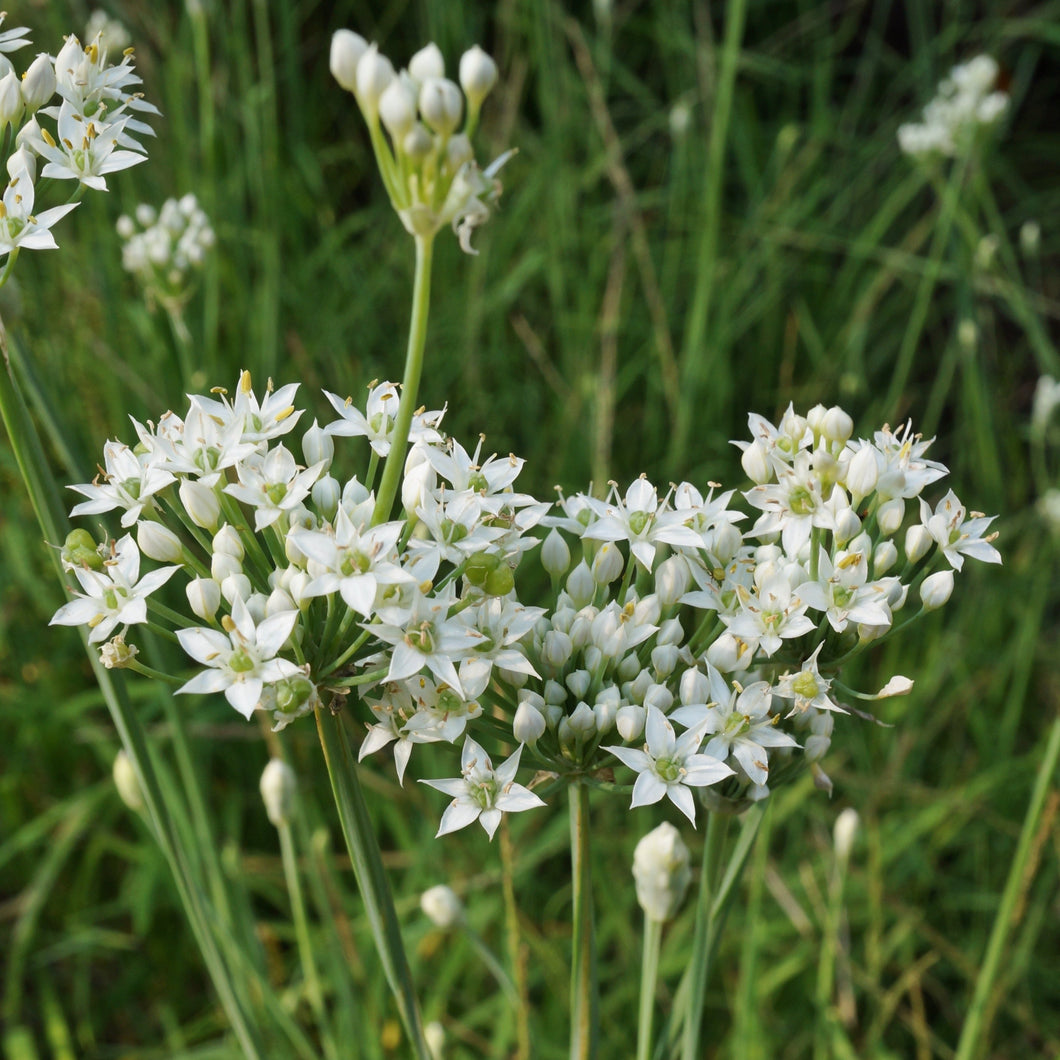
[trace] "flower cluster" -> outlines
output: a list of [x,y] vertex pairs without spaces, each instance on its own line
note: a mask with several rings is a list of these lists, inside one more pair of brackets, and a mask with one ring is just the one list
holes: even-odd
[[991,126],[1003,115],[1008,105],[1008,95],[996,88],[999,72],[998,64],[990,56],[980,55],[965,63],[954,66],[947,77],[940,84],[935,98],[923,108],[923,123],[907,123],[900,126],[897,133],[900,147],[904,153],[917,157],[941,155],[952,158],[967,151],[982,128]]
[[[912,683],[898,676],[873,697],[841,684],[841,663],[893,630],[897,614],[943,605],[966,558],[1000,563],[986,517],[968,512],[951,490],[933,504],[923,494],[947,473],[909,426],[854,440],[851,419],[838,408],[785,413],[778,425],[752,414],[749,441],[737,442],[752,488],[715,494],[683,481],[662,495],[645,477],[602,498],[577,493],[550,506],[515,488],[523,461],[469,450],[441,431],[443,412],[417,411],[407,444],[394,437],[398,389],[390,383],[372,385],[363,408],[336,394],[325,394],[337,418],[303,432],[300,462],[289,440],[300,419],[294,383],[257,396],[244,372],[233,395],[194,396],[182,418],[169,411],[155,424],[136,423],[136,445],[108,442],[99,479],[72,487],[82,496],[74,516],[119,511],[124,536],[97,544],[84,529],[73,532],[62,554],[83,590],[54,616],[54,623],[88,626],[107,663],[145,672],[125,636],[141,623],[172,630],[194,669],[176,678],[181,693],[222,693],[243,716],[267,710],[277,729],[325,704],[337,710],[352,691],[367,728],[360,758],[391,745],[400,778],[419,743],[461,744],[460,777],[427,782],[451,797],[439,834],[479,821],[491,836],[504,812],[528,809],[543,800],[515,779],[521,766],[535,768],[549,786],[577,778],[614,791],[616,766],[634,772],[633,806],[669,799],[694,823],[697,795],[715,805],[740,806],[808,766],[823,787],[829,783],[819,764],[849,697],[871,699],[908,691]],[[406,444],[400,518],[378,509],[374,480],[380,457]],[[553,587],[547,599],[525,603],[515,584],[534,563]],[[338,477],[339,451],[363,446],[364,476]],[[156,601],[156,594],[181,571],[186,607]],[[497,768],[479,741],[516,750]],[[141,574],[142,557],[162,565]]]
[[470,241],[473,229],[489,219],[489,206],[501,193],[496,174],[509,155],[505,154],[482,172],[476,164],[471,140],[477,126],[481,107],[497,80],[497,67],[489,56],[477,45],[464,53],[459,64],[459,85],[445,76],[444,57],[433,42],[419,50],[399,74],[379,48],[348,29],[333,34],[329,66],[338,83],[353,94],[368,125],[378,166],[392,203],[407,230],[417,237],[430,238],[446,224],[451,224],[465,252],[474,253]]
[[123,241],[122,254],[123,266],[139,280],[149,301],[168,306],[178,306],[184,303],[191,293],[194,276],[202,267],[206,253],[214,244],[215,236],[209,220],[193,194],[189,193],[178,200],[168,198],[159,210],[148,204],[138,205],[133,216],[123,215],[117,221],[117,232]]
[[131,50],[124,53],[117,64],[110,64],[102,32],[84,47],[75,35],[68,36],[55,58],[41,52],[20,77],[6,55],[30,43],[24,27],[0,32],[0,130],[13,149],[5,158],[8,181],[0,208],[0,255],[8,255],[0,282],[6,279],[20,249],[51,249],[57,246],[49,229],[77,204],[71,202],[35,213],[36,182],[39,177],[78,181],[84,187],[106,191],[106,175],[146,160],[146,153],[136,137],[152,133],[150,128],[135,115],[159,113],[134,90],[141,80],[134,72]]

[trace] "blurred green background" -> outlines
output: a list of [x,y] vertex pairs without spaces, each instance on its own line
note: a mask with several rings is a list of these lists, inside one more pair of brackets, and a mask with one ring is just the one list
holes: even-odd
[[[724,941],[707,1012],[711,1058],[806,1057],[815,1034],[815,980],[823,949],[836,956],[839,1024],[835,1056],[952,1058],[1019,837],[1046,733],[1059,707],[1057,539],[1036,502],[1060,478],[1055,437],[1031,438],[1030,407],[1038,377],[1059,374],[1060,3],[757,0],[739,20],[736,5],[654,2],[332,3],[235,0],[181,4],[128,0],[105,8],[130,31],[145,95],[162,109],[147,164],[114,176],[56,228],[60,252],[23,255],[0,301],[4,324],[49,392],[57,480],[88,482],[107,438],[132,438],[128,415],[149,419],[248,368],[258,383],[299,381],[315,415],[329,414],[320,387],[346,394],[401,372],[412,270],[412,245],[387,204],[357,107],[327,73],[330,33],[345,26],[377,41],[398,67],[430,39],[452,63],[475,41],[496,58],[502,79],[486,107],[477,148],[485,161],[514,146],[500,211],[476,234],[477,258],[439,238],[423,399],[461,440],[528,458],[521,485],[540,494],[647,473],[653,481],[742,482],[731,439],[745,436],[747,412],[842,403],[863,433],[913,417],[969,507],[997,514],[1004,568],[969,569],[948,609],[862,664],[863,688],[899,671],[917,679],[913,695],[880,708],[889,729],[843,717],[826,766],[836,786],[832,799],[803,784],[779,792]],[[63,600],[5,440],[0,438],[0,931],[5,1049],[21,1057],[236,1057],[162,856],[110,782],[118,741],[76,637],[46,623]],[[447,1023],[450,1057],[511,1055],[503,1000],[465,942],[445,942],[417,910],[420,891],[446,881],[467,897],[470,919],[492,944],[504,947],[499,851],[477,829],[434,843],[438,801],[411,784],[401,793],[383,755],[367,771],[428,1017]],[[256,784],[269,752],[261,733],[217,701],[188,715],[193,766],[203,785],[225,873],[245,891],[266,975],[281,990],[294,964],[276,837],[262,814]],[[1060,853],[1055,782],[1040,819],[975,1056],[1002,1058],[1060,1056]],[[186,319],[200,354],[184,379],[164,315],[149,312],[122,264],[114,222],[122,211],[193,191],[212,220],[218,240]],[[516,894],[522,910],[539,1057],[565,1055],[565,921],[570,921],[565,819],[558,811],[513,825]],[[308,793],[305,825],[336,889],[335,919],[313,919],[323,947],[337,937],[357,969],[360,1032],[348,1056],[403,1055],[386,1036],[394,1018],[341,856],[313,726],[301,723],[281,737]],[[917,116],[951,65],[985,51],[1000,62],[1011,108],[969,164],[930,175],[898,152],[896,126]],[[641,940],[632,886],[599,894],[605,1057],[628,1056]],[[665,812],[629,814],[615,801],[598,804],[598,879],[627,879],[632,846]],[[7,26],[31,26],[33,51],[58,51],[62,33],[82,33],[93,5],[33,0],[10,10]],[[845,805],[862,816],[838,924],[829,916],[832,823]],[[129,682],[163,757],[169,734],[155,689]],[[666,936],[663,973],[679,971],[689,913]]]

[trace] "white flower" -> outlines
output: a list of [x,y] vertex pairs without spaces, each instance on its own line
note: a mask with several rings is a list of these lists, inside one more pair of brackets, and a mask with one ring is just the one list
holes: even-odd
[[280,443],[270,450],[260,461],[250,457],[237,465],[239,482],[227,485],[223,491],[255,508],[255,531],[261,531],[298,507],[309,494],[313,484],[323,469],[323,462],[299,471],[293,455]]
[[235,597],[231,616],[221,620],[227,634],[205,627],[177,630],[177,638],[185,652],[207,668],[177,689],[177,694],[205,694],[223,691],[229,703],[248,719],[260,702],[265,685],[300,674],[301,670],[293,662],[276,657],[293,630],[299,613],[295,611],[280,612],[256,624],[243,599]]
[[[390,450],[390,437],[393,430],[399,407],[398,387],[394,383],[385,382],[373,386],[369,393],[365,412],[354,406],[351,399],[344,400],[333,393],[324,391],[325,395],[341,418],[324,427],[328,434],[339,436],[363,436],[368,438],[372,448],[380,457],[386,457]],[[434,429],[443,416],[441,411],[414,414],[409,436],[410,443],[420,440],[441,441],[441,435]]]
[[717,759],[698,752],[704,733],[704,728],[691,729],[678,738],[671,723],[657,707],[650,707],[645,726],[646,743],[642,750],[615,746],[603,747],[639,774],[633,788],[631,807],[654,804],[666,796],[695,825],[695,805],[689,788],[711,785],[731,775],[734,771]]
[[47,161],[41,172],[41,178],[76,179],[88,187],[98,190],[107,190],[105,175],[146,161],[147,155],[134,151],[116,149],[129,119],[127,115],[109,123],[103,119],[89,120],[77,113],[69,102],[65,101],[60,108],[58,119],[58,141],[42,128],[39,138],[31,139],[32,148]]
[[150,453],[138,454],[121,442],[109,440],[104,447],[104,468],[102,485],[98,480],[91,483],[72,485],[68,487],[88,498],[73,507],[71,516],[103,513],[118,508],[124,509],[121,521],[123,527],[130,527],[139,520],[144,509],[153,510],[155,506],[154,495],[176,480],[174,475],[158,466]]
[[469,736],[461,751],[461,778],[438,780],[425,780],[421,782],[454,797],[443,814],[437,836],[456,831],[478,820],[491,840],[504,812],[517,812],[545,805],[540,798],[515,781],[522,749],[522,745],[495,771],[488,754]]
[[33,181],[28,172],[22,170],[17,172],[6,188],[0,206],[0,255],[10,253],[17,248],[34,249],[56,249],[57,245],[49,229],[60,219],[76,207],[77,202],[51,208],[35,215],[33,211],[35,192]]
[[420,905],[422,910],[435,926],[444,930],[452,927],[462,921],[464,914],[463,905],[456,893],[448,885],[440,884],[427,889],[421,896]]
[[293,769],[280,758],[272,758],[264,769],[259,782],[260,793],[270,822],[278,828],[287,823],[290,819],[297,787],[297,781]]
[[104,562],[104,570],[99,572],[86,568],[75,568],[74,573],[85,592],[59,609],[49,624],[74,625],[88,625],[92,630],[89,639],[91,644],[107,640],[116,626],[147,622],[146,598],[169,579],[179,566],[162,567],[139,578],[140,553],[132,536],[126,535],[114,544],[112,556]]
[[989,563],[1002,563],[1001,556],[990,543],[996,537],[996,533],[983,537],[983,533],[996,516],[987,517],[973,513],[973,518],[965,520],[966,510],[951,489],[942,499],[934,510],[921,498],[920,505],[922,523],[934,539],[952,568],[958,571],[962,569],[965,556]]

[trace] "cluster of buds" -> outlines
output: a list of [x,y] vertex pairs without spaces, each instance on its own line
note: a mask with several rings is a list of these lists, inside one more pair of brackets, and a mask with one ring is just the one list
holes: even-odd
[[915,157],[954,157],[966,153],[974,143],[981,129],[992,126],[1006,112],[1009,96],[996,88],[999,71],[997,62],[990,56],[980,55],[965,63],[956,65],[939,85],[936,97],[923,108],[923,122],[901,124],[897,134],[902,152]]
[[178,199],[167,199],[159,211],[149,204],[139,204],[133,216],[121,215],[116,224],[117,232],[123,241],[122,256],[124,268],[135,276],[142,286],[149,303],[157,302],[167,307],[176,307],[185,303],[192,291],[194,278],[203,265],[207,251],[214,245],[215,235],[208,218],[193,194],[189,193]]
[[[54,58],[41,52],[19,78],[6,54],[30,43],[22,27],[0,32],[0,129],[4,144],[13,148],[5,158],[8,181],[0,208],[0,256],[7,255],[0,281],[5,282],[20,249],[51,249],[57,247],[50,228],[77,204],[69,202],[40,212],[34,212],[39,162],[44,161],[39,177],[78,181],[83,188],[106,190],[106,175],[146,160],[146,152],[135,136],[151,134],[151,129],[134,115],[159,112],[132,89],[141,82],[133,67],[131,50],[125,52],[117,64],[108,63],[108,50],[101,33],[87,47],[71,34]],[[54,133],[46,126],[54,121]]]
[[451,224],[465,252],[473,253],[470,240],[473,229],[489,219],[489,206],[501,192],[495,175],[511,153],[502,156],[483,171],[476,164],[472,142],[483,102],[497,82],[497,66],[478,45],[465,52],[459,63],[459,85],[445,76],[444,57],[433,42],[415,53],[406,69],[396,72],[390,60],[373,44],[348,29],[334,33],[330,56],[330,70],[340,85],[353,94],[368,125],[379,170],[393,206],[410,234],[429,240],[446,224]]
[[[559,783],[576,778],[615,791],[616,765],[634,771],[633,807],[668,799],[694,823],[697,800],[736,809],[807,768],[827,788],[821,765],[837,717],[856,712],[848,701],[906,693],[913,683],[898,676],[872,696],[841,684],[842,664],[912,615],[944,605],[966,558],[1000,563],[985,517],[968,513],[951,490],[933,505],[921,495],[947,473],[909,427],[854,440],[850,417],[838,408],[785,413],[778,425],[752,413],[750,441],[738,442],[752,488],[715,495],[684,481],[661,496],[645,477],[603,499],[579,493],[551,505],[515,489],[523,461],[471,452],[441,430],[442,413],[419,411],[407,440],[396,438],[397,387],[374,384],[363,407],[327,392],[337,419],[304,432],[300,463],[286,442],[300,419],[293,383],[257,397],[245,372],[234,395],[195,396],[183,418],[169,412],[156,424],[136,424],[136,446],[108,442],[101,479],[80,485],[74,516],[120,511],[123,536],[100,543],[77,529],[62,552],[82,589],[52,622],[87,626],[109,663],[146,673],[125,637],[141,623],[167,630],[194,664],[178,692],[221,693],[244,716],[267,710],[278,729],[325,704],[335,709],[353,693],[367,731],[360,758],[391,745],[400,778],[417,744],[460,745],[460,776],[426,782],[451,797],[439,834],[479,821],[491,836],[503,814],[542,805],[541,796],[516,781],[527,766]],[[405,455],[400,517],[378,511],[374,480],[380,459],[397,444]],[[527,561],[539,561],[553,584],[547,599],[520,600],[517,575]],[[364,446],[362,476],[339,478],[338,444]],[[155,598],[178,574],[185,582],[185,610]],[[497,766],[480,742],[517,749]],[[162,565],[142,574],[143,558]]]

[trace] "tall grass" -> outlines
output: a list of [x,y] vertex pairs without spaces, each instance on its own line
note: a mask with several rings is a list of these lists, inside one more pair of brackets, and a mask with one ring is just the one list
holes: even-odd
[[[1027,444],[1030,397],[1039,373],[1060,374],[1057,334],[1057,3],[988,5],[989,10],[895,2],[563,5],[545,0],[478,5],[271,4],[261,0],[163,6],[127,0],[110,6],[132,33],[146,93],[164,112],[148,164],[113,178],[111,195],[89,198],[57,230],[61,252],[24,256],[0,312],[54,403],[36,411],[60,480],[89,481],[102,443],[209,385],[234,386],[239,368],[302,385],[323,415],[319,387],[350,393],[400,371],[412,265],[406,241],[375,180],[369,145],[349,97],[330,81],[325,58],[332,30],[351,25],[403,61],[429,37],[450,57],[477,39],[497,58],[503,80],[484,117],[485,155],[516,145],[500,213],[476,235],[477,258],[439,239],[423,400],[461,437],[487,432],[487,449],[526,456],[528,489],[581,488],[646,472],[657,483],[692,475],[733,480],[747,411],[840,401],[862,426],[912,417],[952,469],[959,496],[997,512],[1005,565],[966,578],[959,606],[865,665],[864,685],[877,669],[916,677],[915,693],[880,712],[888,726],[846,725],[829,760],[832,800],[803,785],[777,793],[716,963],[706,1015],[712,1057],[942,1057],[1060,1055],[1060,954],[1056,778],[1034,779],[1059,705],[1057,543],[1039,518]],[[0,446],[0,726],[0,935],[6,1056],[239,1056],[150,826],[122,805],[108,777],[119,744],[77,644],[46,624],[61,598],[7,448]],[[397,1027],[327,804],[311,725],[266,736],[217,703],[175,706],[133,681],[128,690],[202,849],[204,877],[235,897],[228,924],[252,955],[258,992],[240,1003],[285,1025],[310,1026],[278,839],[262,814],[256,783],[270,751],[282,749],[306,791],[293,835],[339,1041],[357,1041],[353,1056],[399,1055]],[[443,938],[418,914],[418,893],[443,880],[464,894],[472,926],[498,951],[523,948],[536,1057],[563,1056],[567,1015],[564,925],[572,903],[564,820],[513,821],[515,914],[506,923],[500,851],[465,833],[434,842],[435,808],[415,784],[399,790],[387,765],[366,775],[428,1017],[447,1023],[450,1056],[512,1056],[518,1037],[502,996],[466,938]],[[190,190],[209,211],[219,242],[187,317],[195,342],[194,371],[183,373],[163,317],[149,313],[122,268],[113,223],[123,209]],[[970,165],[934,182],[899,154],[894,131],[929,99],[949,65],[983,50],[997,56],[1010,80],[1011,115]],[[598,895],[603,1057],[629,1054],[640,948],[631,886]],[[598,833],[616,841],[593,851],[597,879],[627,879],[633,844],[658,818],[592,802]],[[85,22],[85,6],[53,2],[11,11],[42,49]],[[830,826],[848,804],[862,821],[837,905]],[[691,910],[663,938],[661,980],[677,982]],[[1026,220],[1041,222],[1041,247],[1027,254],[1018,233]],[[324,1045],[290,1032],[282,1049],[305,1056]],[[834,988],[818,998],[822,953]]]

